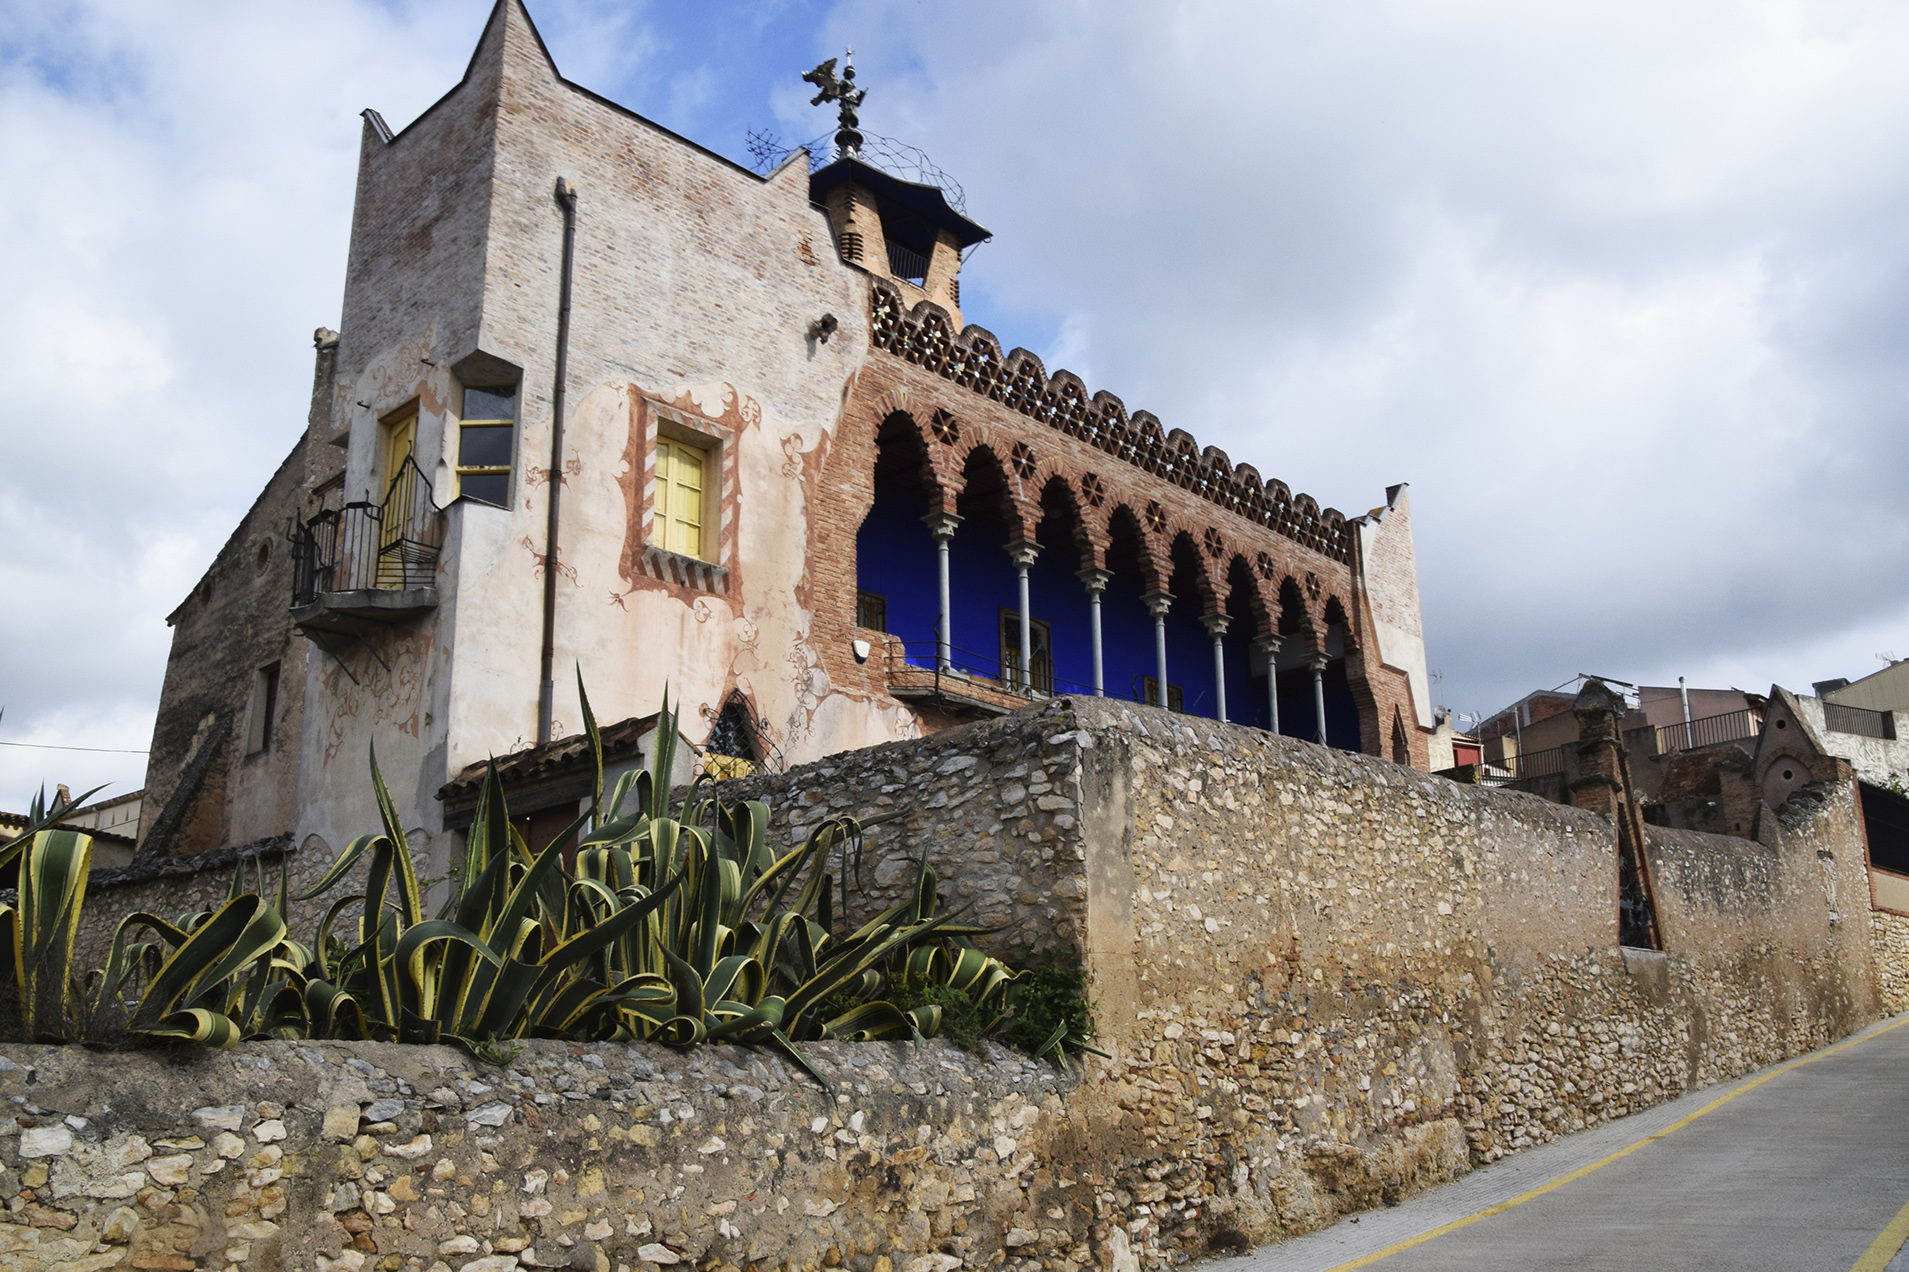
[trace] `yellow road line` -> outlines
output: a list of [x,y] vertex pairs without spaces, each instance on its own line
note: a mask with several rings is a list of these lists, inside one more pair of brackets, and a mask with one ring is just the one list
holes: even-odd
[[1888,1264],[1909,1238],[1909,1203],[1905,1205],[1896,1216],[1852,1267],[1851,1272],[1884,1272]]
[[[1372,1265],[1397,1254],[1509,1210],[1587,1176],[1671,1134],[1742,1095],[1790,1071],[1828,1057],[1909,1023],[1909,1014],[1881,1028],[1773,1068],[1666,1127],[1592,1163],[1500,1203],[1407,1240],[1392,1245],[1352,1261],[1335,1265],[1325,1272],[1349,1272]],[[1909,1207],[1905,1207],[1871,1249],[1872,1255],[1901,1224],[1904,1236],[1909,1236]],[[1882,1261],[1871,1265],[1867,1254],[1852,1272],[1879,1272],[1902,1243],[1901,1236]]]

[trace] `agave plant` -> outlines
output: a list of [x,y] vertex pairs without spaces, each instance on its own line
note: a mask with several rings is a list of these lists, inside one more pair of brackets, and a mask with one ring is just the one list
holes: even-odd
[[57,827],[100,787],[75,798],[57,799],[48,807],[43,789],[31,802],[25,830],[0,846],[0,869],[17,864],[17,904],[0,904],[0,982],[16,999],[25,1038],[61,1038],[69,1027],[77,999],[71,965],[80,908],[91,863],[92,839],[86,834]]
[[652,1040],[675,1046],[721,1041],[772,1046],[802,1065],[796,1043],[827,1038],[863,1040],[935,1035],[943,1024],[941,1005],[895,1006],[931,984],[959,990],[991,1026],[1005,1017],[1015,973],[971,943],[982,931],[937,911],[937,875],[923,857],[907,897],[856,926],[848,926],[848,888],[866,829],[888,818],[833,818],[812,829],[802,846],[779,856],[767,848],[768,805],[707,799],[699,780],[674,812],[669,787],[677,718],[665,701],[650,770],[624,774],[605,798],[599,730],[579,683],[596,773],[591,797],[579,816],[543,851],[535,854],[512,823],[494,764],[482,789],[457,876],[461,885],[436,916],[428,916],[402,825],[372,755],[372,776],[384,830],[349,843],[304,900],[326,895],[364,862],[366,885],[327,907],[310,948],[287,939],[283,881],[274,904],[243,888],[243,870],[221,908],[168,923],[151,914],[130,915],[120,926],[101,984],[114,998],[143,983],[128,1023],[135,1032],[220,1046],[252,1036],[360,1038],[481,1045],[521,1037]]

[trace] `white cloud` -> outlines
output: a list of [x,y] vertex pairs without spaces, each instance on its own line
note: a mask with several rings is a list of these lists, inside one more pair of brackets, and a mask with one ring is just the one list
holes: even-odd
[[[1908,646],[1909,514],[1901,497],[1909,301],[1909,12],[1881,2],[1514,5],[1507,0],[1144,4],[774,5],[733,16],[600,0],[536,0],[532,10],[567,75],[739,158],[744,124],[776,122],[791,139],[829,127],[795,77],[821,56],[854,43],[870,129],[921,145],[965,185],[972,214],[997,233],[963,280],[969,318],[1348,513],[1376,505],[1389,482],[1412,481],[1431,659],[1455,705],[1486,708],[1581,670],[1791,682],[1865,671],[1875,650]],[[1,738],[144,747],[170,632],[162,625],[296,436],[307,404],[311,328],[336,324],[363,106],[402,126],[460,77],[489,5],[478,0],[338,1],[319,14],[285,6],[75,0],[9,8],[0,35],[0,269],[0,376],[9,415],[0,435]],[[0,753],[0,808],[74,768]]]

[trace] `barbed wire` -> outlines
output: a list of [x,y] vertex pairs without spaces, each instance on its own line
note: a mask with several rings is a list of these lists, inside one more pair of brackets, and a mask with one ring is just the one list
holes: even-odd
[[[966,216],[965,193],[958,182],[938,166],[918,147],[878,134],[863,132],[864,141],[859,157],[873,166],[901,179],[940,188],[954,210]],[[811,172],[833,161],[832,131],[805,142],[784,146],[774,130],[752,130],[747,133],[746,144],[757,172],[766,174],[782,163],[798,149],[806,147],[809,151]]]

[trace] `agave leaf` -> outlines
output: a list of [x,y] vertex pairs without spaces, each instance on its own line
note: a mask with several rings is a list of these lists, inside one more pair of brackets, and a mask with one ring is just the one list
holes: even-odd
[[256,895],[248,894],[228,902],[172,952],[152,978],[128,1025],[136,1032],[150,1032],[162,1020],[172,1016],[181,1002],[214,985],[277,943],[284,936],[284,921]]
[[865,1002],[823,1025],[823,1037],[861,1042],[883,1040],[896,1037],[913,1037],[916,1027],[911,1016],[886,1001]]
[[71,958],[90,867],[93,838],[71,830],[42,830],[35,833],[25,847],[18,874],[18,900],[13,912],[11,962],[28,1037],[36,1038],[65,1025],[70,1008]]
[[139,1031],[152,1036],[175,1038],[221,1049],[231,1046],[241,1038],[242,1032],[238,1024],[222,1013],[197,1007],[167,1014]]

